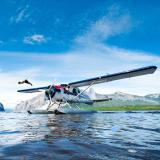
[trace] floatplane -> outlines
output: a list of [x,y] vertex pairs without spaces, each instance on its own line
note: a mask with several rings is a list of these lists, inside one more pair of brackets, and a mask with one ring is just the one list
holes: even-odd
[[[46,99],[46,104],[41,108],[45,108],[45,110],[33,110],[35,111],[28,110],[28,113],[42,113],[47,114],[52,113],[57,114],[68,113],[68,111],[64,110],[63,111],[64,106],[68,106],[69,111],[72,108],[70,104],[73,104],[79,108],[77,104],[83,103],[85,104],[92,105],[96,102],[109,101],[112,99],[108,97],[104,99],[91,99],[87,92],[85,91],[87,90],[92,86],[101,83],[109,82],[117,80],[123,79],[140,76],[154,73],[158,67],[154,66],[148,66],[146,67],[140,68],[126,71],[117,73],[100,76],[88,79],[78,81],[65,84],[55,85],[54,84],[47,86],[42,87],[25,89],[21,90],[18,90],[18,92],[23,93],[27,93],[44,92],[47,100]],[[84,89],[79,89],[82,87],[87,87]]]

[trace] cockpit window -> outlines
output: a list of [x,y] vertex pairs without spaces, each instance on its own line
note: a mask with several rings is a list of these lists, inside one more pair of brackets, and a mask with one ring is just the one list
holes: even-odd
[[73,94],[78,95],[80,93],[80,89],[78,88],[73,88],[73,92],[72,90]]
[[80,89],[78,87],[77,89],[77,93],[80,93]]
[[72,90],[73,94],[77,95],[77,91],[76,88],[73,88],[73,92]]

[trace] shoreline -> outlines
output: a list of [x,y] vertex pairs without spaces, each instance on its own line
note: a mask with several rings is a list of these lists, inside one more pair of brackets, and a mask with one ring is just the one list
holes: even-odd
[[156,110],[160,110],[160,105],[156,105],[152,106],[120,106],[106,107],[83,107],[81,108],[85,110],[89,110],[104,111],[143,111]]

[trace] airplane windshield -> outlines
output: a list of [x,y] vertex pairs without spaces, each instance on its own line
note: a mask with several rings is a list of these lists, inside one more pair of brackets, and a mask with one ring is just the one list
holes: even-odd
[[78,95],[80,93],[80,89],[78,88],[73,88],[73,92],[72,90],[73,94]]

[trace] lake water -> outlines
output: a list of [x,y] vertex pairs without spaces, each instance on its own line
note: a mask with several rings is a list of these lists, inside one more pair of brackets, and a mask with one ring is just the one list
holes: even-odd
[[74,160],[93,160],[91,159],[100,160],[112,159],[117,160],[131,160],[133,159],[156,160],[160,159],[160,112],[151,112],[126,113],[122,112],[110,113],[105,112],[89,114],[56,115],[30,115],[26,113],[0,113],[0,159],[5,160],[36,160],[34,159],[43,160],[59,159],[65,160],[69,159]]

